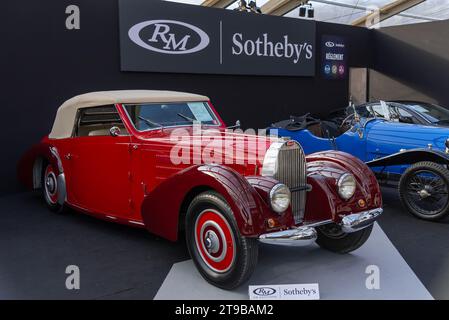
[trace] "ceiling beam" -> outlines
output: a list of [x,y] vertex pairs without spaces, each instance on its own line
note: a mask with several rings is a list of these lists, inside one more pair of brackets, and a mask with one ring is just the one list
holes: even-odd
[[368,14],[352,22],[352,26],[363,26],[370,27],[378,23],[396,15],[421,3],[427,0],[397,0],[393,2],[386,5],[382,7],[378,10]]
[[210,7],[221,8],[225,8],[237,1],[238,0],[204,0],[201,5],[203,6]]
[[300,6],[308,2],[308,0],[269,0],[268,2],[264,4],[261,8],[263,14],[267,14],[279,16],[282,16]]
[[[371,7],[364,6],[359,4],[357,5],[344,3],[333,0],[313,0],[313,2],[331,5],[341,7],[353,9],[364,10],[368,12],[374,12],[375,10]],[[416,19],[427,21],[440,21],[444,19],[414,14],[406,13],[399,13],[398,16]]]

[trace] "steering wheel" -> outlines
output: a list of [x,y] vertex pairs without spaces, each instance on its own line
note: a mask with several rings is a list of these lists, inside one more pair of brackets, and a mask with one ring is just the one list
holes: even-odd
[[339,125],[339,130],[343,131],[347,131],[353,124],[354,118],[354,113],[351,114],[344,118],[340,126]]
[[[293,116],[290,116],[290,120],[291,122],[286,126],[289,127],[294,127],[301,126],[304,122],[308,128],[310,126],[312,125],[319,124],[322,122],[320,120],[310,116],[310,113],[308,113],[302,117],[297,118]],[[301,121],[296,121],[299,120]]]

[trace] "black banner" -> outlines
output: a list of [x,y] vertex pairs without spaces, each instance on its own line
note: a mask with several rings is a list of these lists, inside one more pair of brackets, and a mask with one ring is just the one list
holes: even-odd
[[322,51],[321,55],[322,59],[321,64],[322,71],[322,75],[327,79],[345,79],[348,72],[347,67],[347,63],[346,44],[344,38],[337,36],[323,35],[321,41],[321,45]]
[[121,71],[135,71],[224,74],[307,76],[315,76],[315,21],[278,17],[174,3],[163,1],[133,0],[119,0],[121,55]]

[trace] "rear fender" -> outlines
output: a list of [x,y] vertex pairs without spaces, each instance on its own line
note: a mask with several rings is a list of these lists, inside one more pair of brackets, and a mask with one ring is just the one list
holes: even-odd
[[20,159],[17,166],[17,176],[19,180],[24,186],[30,190],[35,190],[42,187],[42,175],[45,163],[48,163],[52,165],[56,172],[59,186],[60,186],[58,194],[58,203],[63,204],[66,199],[66,186],[64,172],[61,159],[59,155],[58,149],[54,146],[46,142],[41,142],[31,147]]

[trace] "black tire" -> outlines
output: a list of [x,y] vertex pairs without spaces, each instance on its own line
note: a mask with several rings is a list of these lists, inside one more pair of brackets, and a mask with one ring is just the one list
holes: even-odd
[[[237,287],[248,279],[253,272],[257,264],[258,254],[258,243],[256,239],[243,237],[240,233],[232,211],[229,205],[218,193],[211,191],[207,191],[196,196],[192,201],[187,211],[185,223],[186,227],[186,241],[189,252],[197,268],[206,281],[214,285],[223,289],[229,290]],[[223,238],[228,244],[226,247],[222,246]]]
[[322,226],[316,228],[318,236],[316,242],[319,246],[330,251],[343,254],[351,252],[359,248],[366,242],[370,235],[373,227],[373,224],[360,230],[352,233],[344,233],[341,229],[341,227],[336,224],[329,224]]
[[425,161],[426,162],[419,162],[410,166],[401,177],[398,188],[401,202],[406,209],[416,217],[424,220],[433,221],[439,220],[446,217],[449,212],[449,171],[444,167],[437,163]]
[[42,187],[41,189],[44,202],[48,209],[55,213],[62,213],[64,210],[64,206],[57,201],[59,191],[58,186],[57,178],[55,169],[53,167],[50,163],[44,163],[41,178],[42,176],[41,183]]

